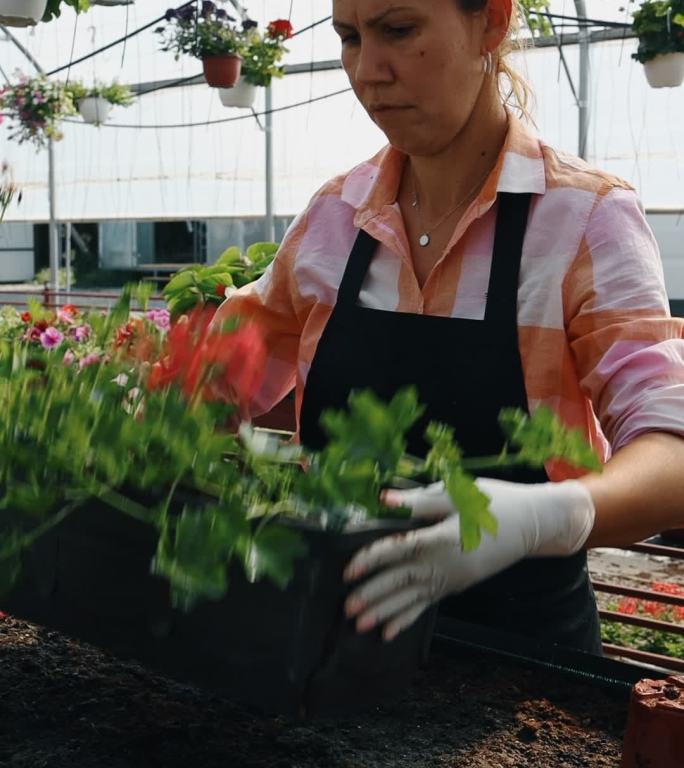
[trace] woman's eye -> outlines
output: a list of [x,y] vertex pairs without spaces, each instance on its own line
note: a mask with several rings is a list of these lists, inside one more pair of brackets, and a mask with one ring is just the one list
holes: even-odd
[[386,33],[392,37],[401,39],[409,36],[413,32],[414,28],[413,26],[390,26],[386,28]]
[[349,34],[341,37],[341,42],[343,45],[346,44],[352,44],[358,42],[358,36],[354,34]]

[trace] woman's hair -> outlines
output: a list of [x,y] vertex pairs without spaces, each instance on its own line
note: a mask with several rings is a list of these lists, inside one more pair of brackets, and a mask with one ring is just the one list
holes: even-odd
[[[510,53],[522,50],[524,46],[518,36],[521,25],[521,10],[519,0],[512,0],[512,14],[507,35],[505,39],[493,56],[493,62],[494,70],[497,76],[499,89],[504,105],[513,107],[532,123],[531,110],[534,100],[533,92],[528,82],[508,63],[507,58]],[[455,0],[464,12],[476,12],[484,10],[489,0]]]

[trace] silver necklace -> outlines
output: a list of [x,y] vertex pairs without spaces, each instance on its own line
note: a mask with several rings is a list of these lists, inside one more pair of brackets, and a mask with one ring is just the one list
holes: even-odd
[[412,170],[411,174],[414,198],[412,205],[416,210],[419,226],[421,233],[417,241],[421,247],[426,247],[430,245],[431,241],[431,235],[473,195],[480,187],[484,182],[489,174],[489,171],[471,188],[465,197],[460,200],[458,204],[448,211],[445,215],[440,218],[438,222],[429,228],[427,228],[423,225],[415,176]]

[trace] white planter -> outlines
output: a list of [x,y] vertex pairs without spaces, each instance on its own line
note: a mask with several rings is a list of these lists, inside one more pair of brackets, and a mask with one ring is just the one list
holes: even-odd
[[237,85],[233,88],[219,88],[218,91],[221,102],[225,107],[246,108],[252,108],[256,97],[257,87],[248,83],[241,77]]
[[48,0],[0,0],[0,24],[12,27],[22,27],[35,25],[41,20],[45,12]]
[[643,64],[647,80],[651,86],[655,88],[664,87],[676,87],[681,85],[684,80],[684,53],[678,52],[662,54]]
[[78,103],[78,108],[84,122],[91,124],[98,125],[106,122],[109,116],[112,106],[107,100],[101,97],[87,97],[82,99]]

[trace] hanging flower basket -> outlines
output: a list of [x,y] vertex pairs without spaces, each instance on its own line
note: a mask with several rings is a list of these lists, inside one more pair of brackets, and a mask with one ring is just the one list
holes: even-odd
[[205,78],[210,87],[232,89],[238,82],[240,76],[242,60],[240,56],[234,55],[227,55],[223,56],[210,56],[202,59]]
[[47,0],[0,0],[0,24],[12,27],[22,27],[35,25],[41,20],[45,12],[47,5]]
[[212,87],[231,88],[235,86],[240,76],[244,44],[241,35],[233,25],[234,19],[228,15],[224,9],[218,9],[212,0],[203,0],[200,6],[185,5],[178,9],[168,9],[165,15],[166,24],[154,30],[162,37],[161,50],[173,52],[177,60],[182,55],[189,55],[202,60],[206,81]]
[[106,85],[97,82],[91,86],[87,86],[78,81],[72,81],[68,85],[73,101],[77,106],[85,123],[96,125],[100,125],[107,122],[112,107],[117,105],[127,107],[133,103],[133,95],[127,87],[116,82]]
[[644,63],[644,68],[645,74],[650,86],[655,88],[666,87],[679,87],[684,81],[684,53],[677,52],[660,55]]
[[219,97],[223,106],[237,108],[251,108],[255,102],[257,88],[253,85],[249,84],[242,76],[234,88],[218,88]]
[[78,110],[85,123],[99,125],[106,122],[111,111],[112,106],[104,97],[98,96],[91,96],[81,99],[78,103]]
[[643,0],[634,15],[632,27],[639,40],[638,50],[632,54],[632,58],[644,65],[645,74],[650,85],[655,88],[662,87],[678,87],[684,80],[684,0]]

